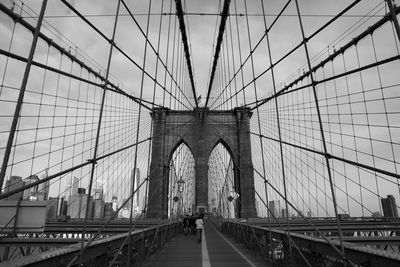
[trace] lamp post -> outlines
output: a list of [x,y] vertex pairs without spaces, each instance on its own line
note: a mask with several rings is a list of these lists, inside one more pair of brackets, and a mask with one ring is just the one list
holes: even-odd
[[182,212],[183,202],[182,193],[184,189],[184,186],[185,182],[182,178],[182,177],[177,181],[178,187],[178,192],[180,193],[181,203],[181,210],[180,212],[182,216]]

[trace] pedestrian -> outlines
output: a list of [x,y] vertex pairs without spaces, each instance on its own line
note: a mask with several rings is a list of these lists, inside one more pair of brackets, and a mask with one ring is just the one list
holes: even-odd
[[196,231],[196,225],[195,223],[196,219],[193,215],[193,213],[189,218],[189,224],[190,234],[194,235]]
[[195,222],[196,226],[196,230],[198,242],[200,243],[202,238],[202,231],[204,226],[204,222],[202,216],[203,215],[199,215]]
[[189,228],[189,215],[187,214],[185,218],[183,220],[183,229],[185,236],[188,234]]

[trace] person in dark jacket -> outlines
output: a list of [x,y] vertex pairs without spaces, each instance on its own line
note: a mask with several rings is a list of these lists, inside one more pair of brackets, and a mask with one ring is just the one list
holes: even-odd
[[183,220],[183,230],[185,235],[187,235],[189,231],[189,215],[187,214]]
[[194,235],[196,232],[195,233],[196,228],[196,224],[195,223],[196,219],[192,214],[189,218],[189,224],[190,234]]

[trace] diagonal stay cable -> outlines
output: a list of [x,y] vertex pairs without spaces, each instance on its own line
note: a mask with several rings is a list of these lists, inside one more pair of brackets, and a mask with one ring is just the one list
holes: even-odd
[[[329,239],[313,224],[311,220],[310,220],[302,214],[300,210],[292,203],[284,197],[284,196],[275,186],[271,184],[269,180],[266,179],[257,169],[253,167],[253,169],[265,182],[269,184],[269,185],[280,197],[284,199],[293,210],[295,210],[299,216],[301,216],[304,221],[309,225],[319,234],[321,239],[323,239],[340,255],[342,255],[342,251],[340,251],[338,247]],[[349,259],[348,261],[352,266],[356,266]]]
[[161,65],[165,68],[166,72],[177,87],[182,93],[185,98],[188,102],[189,104],[191,103],[184,92],[183,93],[182,89],[175,79],[165,63],[164,63],[159,54],[150,41],[148,37],[139,24],[132,13],[129,8],[126,4],[124,0],[121,0],[122,3],[132,19],[137,26],[140,31],[145,39],[147,43],[155,54],[158,59],[161,63]]
[[[98,87],[104,86],[103,84],[89,80],[90,79],[80,77],[76,75],[66,72],[44,64],[36,61],[32,61],[32,65],[64,76]],[[163,106],[147,100],[141,98],[142,103],[140,103],[139,98],[129,94],[108,82],[112,86],[106,86],[105,89],[125,96],[130,99],[147,109],[152,110],[151,108],[143,103],[149,104],[159,107],[163,108]],[[0,54],[10,58],[24,62],[28,62],[28,59],[19,55],[0,49]]]
[[218,34],[214,57],[213,62],[208,89],[207,96],[204,108],[207,108],[207,105],[209,100],[211,89],[212,87],[215,74],[217,65],[222,42],[226,24],[226,21],[229,15],[229,12],[230,0],[224,0],[223,9],[221,15],[221,21]]
[[[68,2],[65,0],[61,0],[67,7],[77,15],[94,30],[103,38],[107,41],[107,42],[112,43],[116,50],[117,50],[132,63],[140,70],[149,78],[153,81],[165,91],[169,94],[175,99],[188,109],[190,109],[188,106],[183,103],[173,95],[161,84],[157,80],[138,64],[135,60],[119,47],[116,43],[111,41],[105,34],[92,23],[82,14],[76,9]],[[172,80],[176,83],[175,79],[172,76],[169,71],[167,71],[170,75]],[[157,53],[156,54],[160,61],[165,66]],[[150,43],[146,36],[145,35],[146,41],[146,42]],[[151,47],[154,49],[153,45]],[[180,88],[178,84],[176,85]],[[123,0],[122,3],[124,4]],[[128,12],[130,12],[129,9]]]
[[[105,79],[101,74],[92,69],[92,68],[72,54],[46,35],[40,31],[39,37],[49,45],[51,46],[67,57],[73,62],[85,69],[91,74],[114,89],[118,93],[125,95],[133,100],[138,103],[138,99],[131,95],[130,95],[114,84],[110,81]],[[28,30],[33,33],[35,31],[35,27],[22,18],[21,16],[15,13],[0,2],[0,11],[19,23]],[[35,61],[32,61],[32,64],[42,68],[44,68],[63,75],[74,78],[74,79],[81,80],[80,78],[73,77],[69,74],[56,69],[45,65]],[[0,50],[3,55],[22,61],[28,61],[25,58],[18,55],[13,54],[4,50]],[[97,86],[97,84],[92,84]],[[102,85],[98,86],[101,87]]]
[[[81,249],[84,251],[95,241],[97,237],[99,237],[106,228],[116,217],[120,211],[133,197],[139,190],[150,178],[150,176],[149,176],[144,179],[138,187],[138,188],[133,191],[130,195],[122,204],[122,205],[113,212],[111,217],[106,221],[103,224],[101,229],[94,234],[89,240],[85,242],[84,247]],[[79,255],[75,255],[75,257],[65,266],[72,266],[77,259],[78,259]],[[129,237],[133,234],[131,233],[127,235]]]
[[[364,38],[372,33],[377,29],[382,26],[387,22],[392,20],[390,12],[388,13],[374,24],[366,29],[365,31],[361,33],[356,37],[351,40],[339,49],[338,49],[333,53],[319,63],[310,70],[307,71],[295,80],[281,89],[271,96],[261,99],[257,102],[246,104],[249,106],[255,104],[251,109],[252,110],[268,102],[274,98],[277,97],[307,77],[312,73],[316,72],[320,68],[338,56],[343,54],[347,49],[356,44]],[[394,9],[395,14],[400,14],[400,6]],[[308,36],[308,41],[310,38]],[[277,63],[273,64],[276,65]]]
[[[0,200],[25,190],[36,186],[68,173],[81,168],[90,164],[93,162],[93,159],[89,159],[85,162],[81,163],[77,165],[48,176],[40,180],[23,186],[9,192],[0,194]],[[151,136],[140,141],[129,145],[114,151],[108,153],[103,155],[96,158],[96,161],[99,161],[126,150],[156,138],[160,138],[163,134],[163,133]],[[177,128],[187,124],[192,123],[195,120],[189,120],[185,122],[181,125],[176,126],[167,131],[168,132],[175,130]]]
[[[235,79],[236,77],[253,54],[258,47],[262,42],[263,40],[267,35],[279,18],[283,16],[283,12],[285,11],[289,4],[292,0],[288,0],[269,27],[268,29],[267,27],[264,33],[256,44],[253,49],[251,49],[249,54],[246,58],[233,75],[231,79],[229,81],[225,86],[225,88],[221,91],[220,95],[216,98],[215,99],[211,105],[212,107],[221,96],[228,88]],[[232,14],[229,15],[232,16]]]
[[178,18],[181,33],[182,39],[181,38],[184,47],[185,55],[191,86],[194,99],[196,108],[198,108],[198,101],[197,99],[195,87],[193,75],[193,71],[190,54],[188,43],[188,37],[187,37],[185,24],[184,17],[184,12],[183,12],[181,0],[175,0],[176,6],[176,14]]
[[[292,243],[296,249],[300,254],[301,256],[305,261],[308,265],[309,266],[311,266],[308,262],[306,258],[305,258],[303,254],[295,242],[291,239],[290,234],[288,234],[288,238],[289,242],[293,242]],[[231,161],[233,165],[240,170],[240,167],[231,156],[230,163]],[[258,171],[253,167],[254,171],[258,173],[265,181],[267,179],[263,177],[265,176],[260,175]],[[216,129],[214,129],[215,134],[221,138],[223,137],[218,133]],[[221,190],[224,189],[225,183],[226,185],[226,181],[225,179],[224,185],[221,189]],[[278,194],[281,194],[279,191]],[[318,232],[318,229],[315,230]],[[330,242],[327,239],[328,243]],[[285,197],[282,198],[286,199]],[[274,187],[273,189],[275,189]],[[312,224],[311,226],[313,226]]]
[[[222,105],[236,95],[243,91],[249,86],[263,76],[274,67],[280,63],[296,51],[301,47],[303,46],[303,44],[308,42],[330,25],[340,18],[346,13],[350,10],[362,0],[354,0],[354,1],[337,14],[337,15],[328,21],[320,27],[304,40],[302,40],[294,47],[274,63],[272,64],[253,79],[245,85],[236,93],[229,98],[224,101],[221,105]],[[307,71],[307,75],[304,76],[303,79],[309,75]],[[271,30],[271,25],[268,29],[268,31]],[[248,104],[244,106],[249,106],[249,104]],[[214,109],[216,109],[220,106],[218,106]]]

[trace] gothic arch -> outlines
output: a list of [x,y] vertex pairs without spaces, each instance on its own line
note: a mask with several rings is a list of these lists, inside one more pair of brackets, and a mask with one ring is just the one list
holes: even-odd
[[[207,109],[199,109],[183,111],[174,111],[163,108],[154,108],[151,114],[153,119],[152,124],[154,136],[158,136],[152,140],[151,172],[149,180],[149,194],[147,216],[155,218],[166,217],[168,210],[167,194],[168,188],[168,166],[170,158],[177,147],[183,143],[190,149],[194,158],[195,166],[196,209],[208,209],[208,162],[211,151],[220,143],[228,150],[235,164],[235,183],[240,195],[240,206],[237,213],[239,217],[256,217],[254,183],[254,172],[252,163],[250,137],[249,131],[251,114],[248,108],[238,108],[228,111],[211,111]],[[151,195],[155,196],[150,199]]]
[[[229,140],[225,140],[225,138],[219,137],[215,142],[214,146],[212,148],[209,152],[209,157],[215,148],[220,144],[227,150],[232,160],[233,164],[234,179],[234,183],[233,187],[236,192],[240,192],[240,186],[241,182],[240,175],[240,171],[237,152],[232,149],[232,147],[236,147],[231,144],[230,144]],[[242,196],[239,196],[239,201],[238,199],[235,214],[239,214],[240,211],[241,197]]]
[[228,141],[227,141],[221,137],[219,137],[212,147],[208,154],[210,155],[215,148],[216,148],[218,144],[222,144],[224,147],[229,153],[234,163],[236,163],[236,158],[237,158],[232,149],[232,145],[229,144]]
[[194,155],[193,151],[191,147],[188,143],[184,138],[180,138],[176,143],[176,144],[171,147],[167,153],[168,154],[167,163],[168,164],[170,164],[171,159],[174,153],[179,147],[179,146],[183,144],[186,145],[194,157]]

